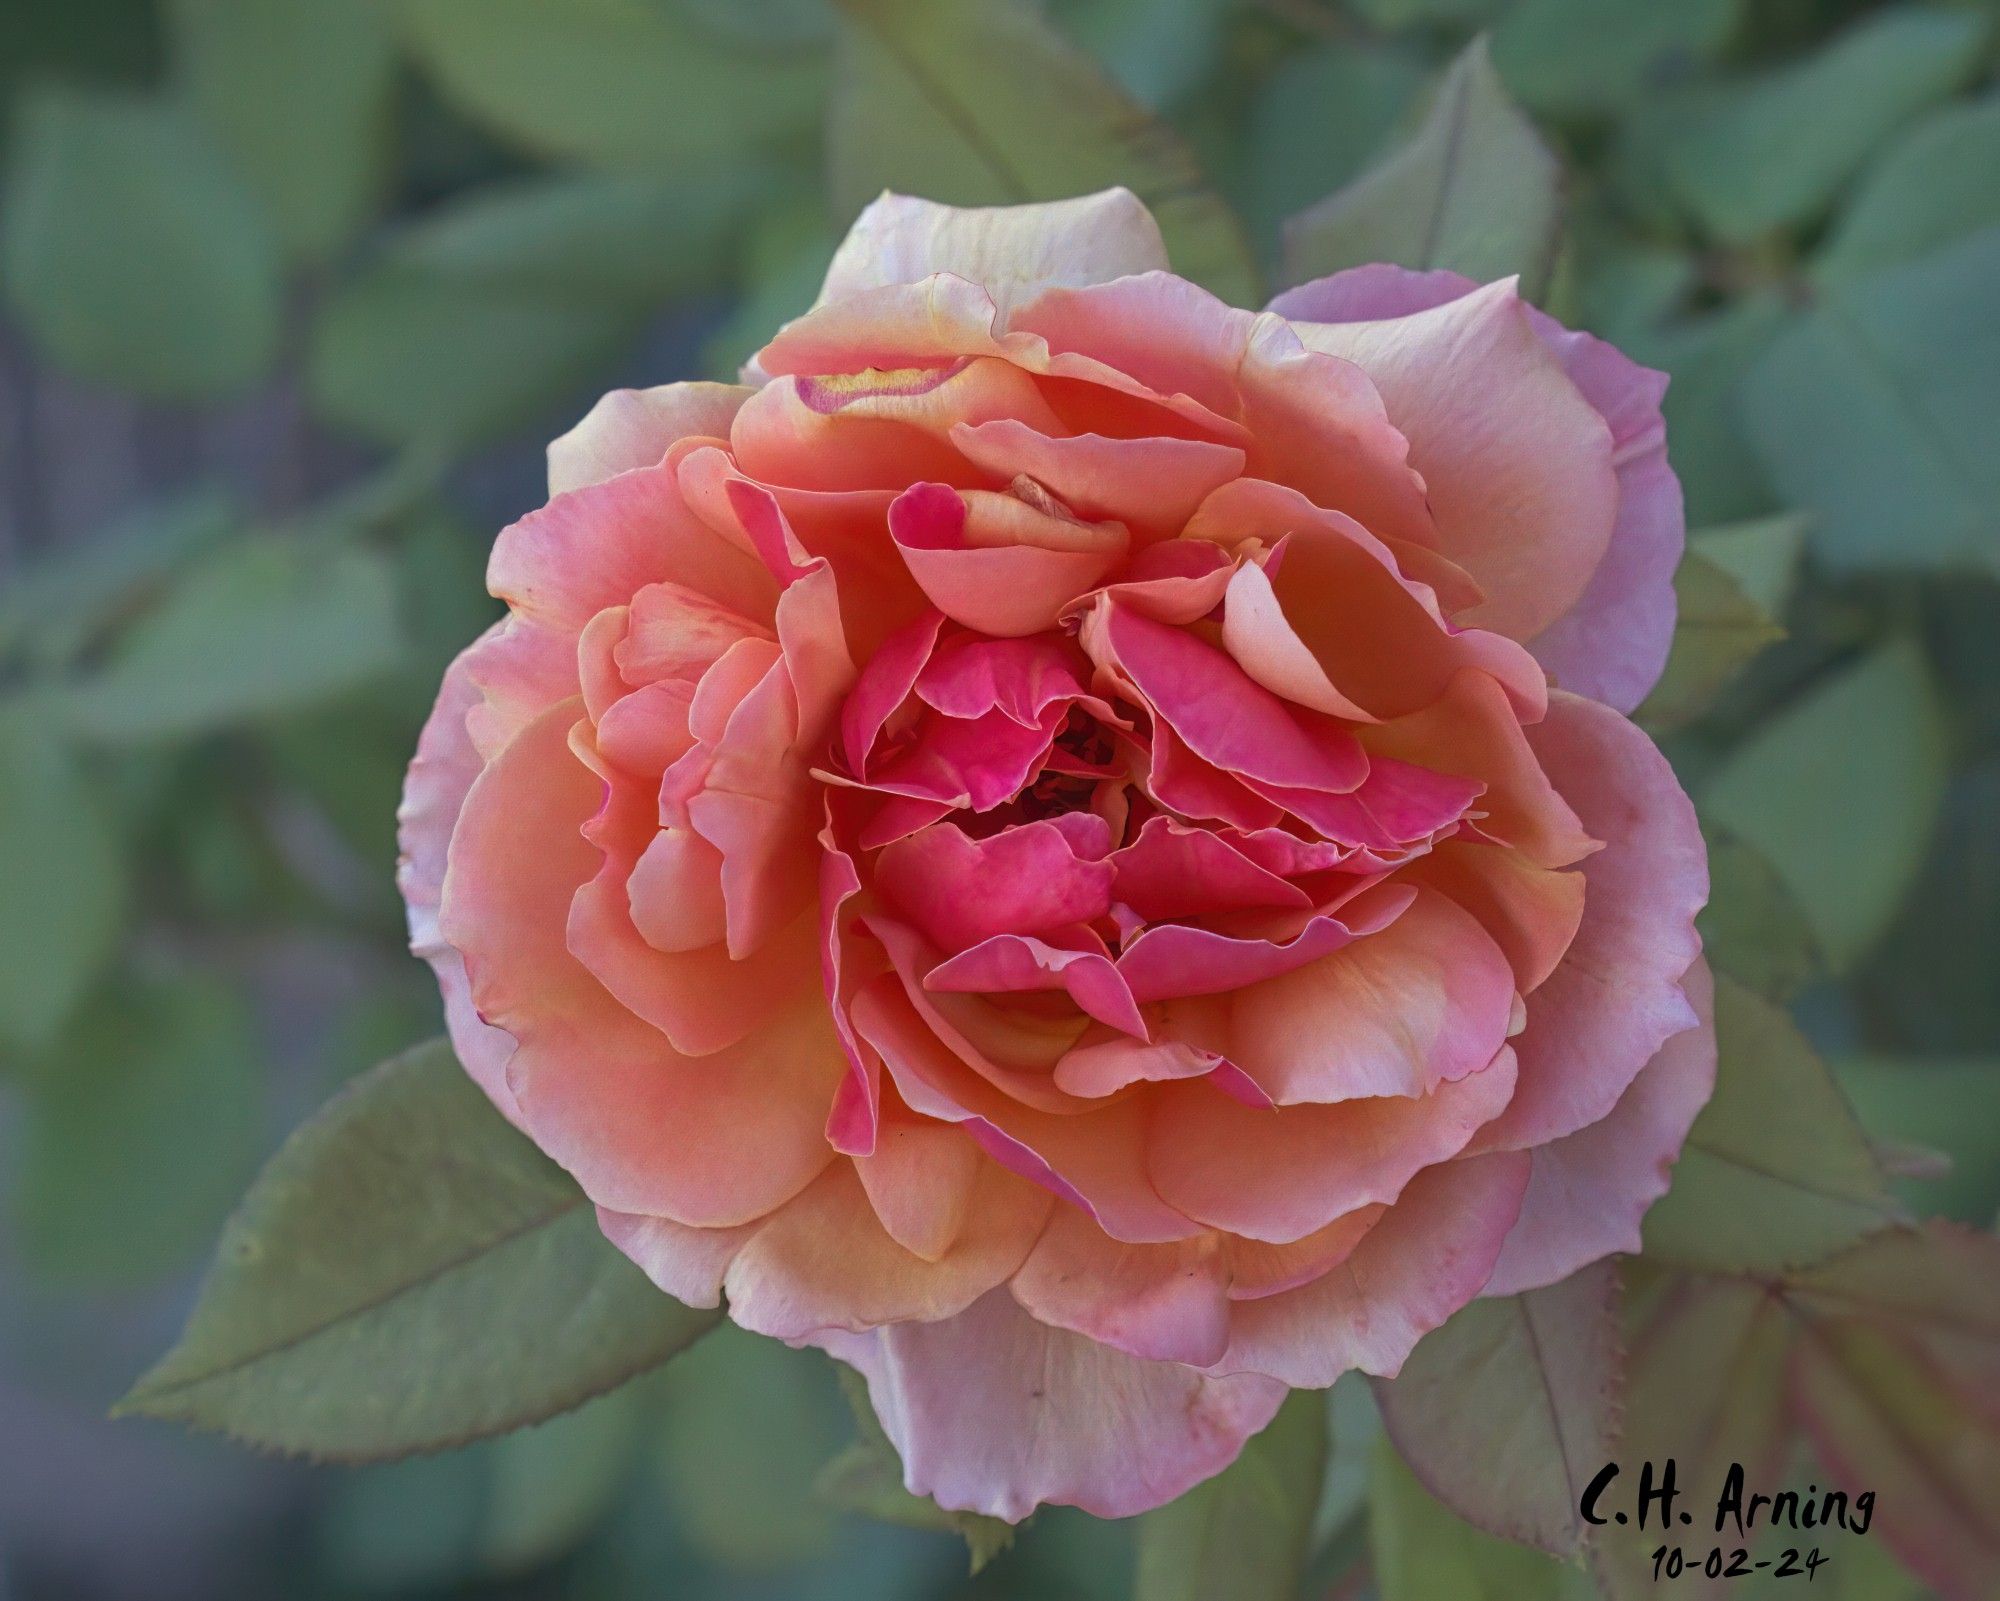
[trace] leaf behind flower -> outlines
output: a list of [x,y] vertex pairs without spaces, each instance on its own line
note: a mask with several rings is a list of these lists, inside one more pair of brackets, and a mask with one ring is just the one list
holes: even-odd
[[1327,1401],[1322,1391],[1294,1391],[1262,1433],[1250,1439],[1232,1466],[1138,1521],[1137,1601],[1199,1601],[1226,1594],[1234,1601],[1287,1601],[1296,1594],[1306,1559],[1329,1448]]
[[1457,58],[1440,83],[1423,122],[1410,140],[1352,182],[1289,220],[1284,229],[1282,280],[1292,285],[1372,262],[1390,262],[1416,269],[1449,268],[1482,281],[1519,273],[1523,292],[1533,299],[1546,287],[1556,254],[1562,212],[1559,165],[1530,122],[1509,99],[1480,38]]
[[438,1041],[392,1059],[355,1081],[293,1135],[267,1166],[224,1231],[210,1274],[180,1342],[115,1409],[214,1429],[268,1449],[342,1461],[380,1460],[459,1444],[555,1416],[663,1361],[700,1337],[722,1314],[688,1308],[662,1294],[598,1232],[593,1209],[573,1181],[510,1127]]

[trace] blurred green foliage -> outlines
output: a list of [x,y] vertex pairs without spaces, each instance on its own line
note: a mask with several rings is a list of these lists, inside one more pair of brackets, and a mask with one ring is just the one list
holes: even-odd
[[[1673,374],[1666,410],[1694,537],[1673,668],[1645,712],[1698,801],[1715,847],[1715,897],[1703,926],[1765,1077],[1732,1081],[1689,1160],[1726,1178],[1660,1209],[1648,1237],[1713,1244],[1732,1207],[1791,1223],[1770,1193],[1802,1140],[1823,1202],[1799,1230],[1911,1208],[1992,1224],[2000,1111],[2000,451],[2000,131],[1994,6],[1906,0],[276,0],[18,0],[1,14],[0,356],[42,393],[132,400],[165,428],[261,421],[254,466],[174,459],[105,527],[56,527],[0,472],[0,1116],[8,1264],[47,1297],[183,1278],[260,1158],[327,1086],[438,1026],[427,976],[402,955],[391,829],[400,776],[441,666],[490,616],[477,577],[494,525],[532,505],[538,448],[610,384],[731,373],[777,323],[803,309],[853,208],[887,183],[963,204],[1053,197],[1123,181],[1154,201],[1181,269],[1238,301],[1362,259],[1519,273],[1550,310]],[[1570,1593],[1574,1575],[1516,1551],[1505,1568],[1384,1453],[1365,1516],[1337,1458],[1311,1531],[1313,1448],[1274,1434],[1197,1505],[1131,1528],[1045,1513],[975,1578],[930,1508],[902,1506],[816,1358],[722,1335],[667,1372],[523,1434],[319,1483],[287,1593],[659,1596],[941,1597],[1182,1595],[1219,1538],[1306,1553],[1311,1582],[1404,1597]],[[1910,1594],[1887,1567],[1842,1594]],[[301,1022],[301,971],[333,995]]]

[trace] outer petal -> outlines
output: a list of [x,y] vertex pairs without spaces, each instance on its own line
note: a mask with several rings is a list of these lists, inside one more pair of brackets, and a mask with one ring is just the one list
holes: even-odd
[[605,394],[573,428],[550,443],[547,449],[550,496],[595,484],[624,471],[660,464],[672,443],[687,437],[726,438],[735,412],[754,391],[742,386],[701,382],[682,382],[646,389],[618,389]]
[[[1617,520],[1608,549],[1576,605],[1531,642],[1536,655],[1564,688],[1630,712],[1657,681],[1669,649],[1676,614],[1672,578],[1685,546],[1685,519],[1679,482],[1668,462],[1660,404],[1666,376],[1632,362],[1610,345],[1529,308],[1536,334],[1557,354],[1570,378],[1610,426],[1619,491]],[[1369,321],[1407,315],[1457,299],[1478,285],[1451,271],[1413,272],[1387,264],[1349,270],[1287,291],[1270,309],[1294,319],[1323,323]]]
[[833,258],[818,303],[822,305],[886,285],[916,283],[935,273],[950,273],[985,288],[1001,314],[1046,287],[1093,284],[1169,265],[1159,228],[1141,201],[1122,187],[1060,201],[1004,207],[962,208],[886,192],[862,212]]
[[1586,882],[1582,921],[1564,959],[1529,998],[1526,1030],[1513,1042],[1520,1058],[1520,1087],[1509,1110],[1482,1137],[1482,1144],[1497,1148],[1529,1148],[1583,1128],[1606,1116],[1641,1069],[1668,1039],[1697,1022],[1680,982],[1701,949],[1692,921],[1709,893],[1706,855],[1695,814],[1666,760],[1641,730],[1596,702],[1557,692],[1546,720],[1528,730],[1531,745],[1555,787],[1605,849],[1587,858],[1580,869]]
[[929,1321],[954,1315],[1010,1276],[1029,1252],[1054,1202],[1046,1192],[988,1161],[981,1162],[964,1229],[935,1261],[924,1259],[893,1240],[878,1221],[851,1162],[837,1162],[754,1232],[731,1262],[723,1284],[734,1321],[754,1331],[794,1341],[825,1328],[859,1329],[912,1320]]
[[1393,1376],[1418,1340],[1474,1298],[1487,1280],[1528,1184],[1530,1162],[1521,1152],[1444,1163],[1419,1175],[1338,1267],[1302,1287],[1241,1304],[1235,1309],[1232,1344],[1211,1371],[1268,1373],[1298,1387],[1324,1387],[1352,1368],[1378,1376]]
[[1640,1223],[1646,1211],[1668,1188],[1671,1167],[1696,1116],[1713,1091],[1716,1067],[1712,980],[1705,962],[1697,962],[1685,977],[1684,988],[1700,1020],[1699,1026],[1670,1037],[1603,1121],[1532,1151],[1533,1172],[1521,1214],[1503,1249],[1486,1294],[1511,1294],[1557,1282],[1582,1266],[1614,1252],[1636,1252],[1640,1247]]
[[1210,1232],[1177,1242],[1137,1245],[1112,1240],[1085,1212],[1060,1205],[1010,1286],[1015,1299],[1038,1320],[1076,1332],[1134,1356],[1206,1367],[1227,1350],[1230,1322],[1230,1241]]
[[1120,1100],[1080,1115],[1065,1115],[1029,1106],[1002,1092],[958,1058],[937,1035],[934,1015],[920,1013],[901,984],[880,978],[856,994],[852,1015],[859,1035],[878,1050],[903,1099],[920,1114],[960,1126],[996,1160],[1090,1213],[1114,1237],[1137,1241],[1172,1240],[1200,1232],[1199,1226],[1164,1202],[1145,1174],[1145,1113],[1135,1099]]
[[1268,1423],[1287,1393],[1284,1384],[1254,1375],[1214,1378],[1177,1363],[1144,1361],[1034,1320],[1004,1291],[994,1291],[956,1317],[941,1322],[900,1324],[865,1335],[826,1335],[813,1341],[862,1372],[884,1429],[904,1460],[906,1486],[950,1509],[975,1511],[1017,1522],[1044,1501],[1076,1506],[1103,1518],[1127,1517],[1165,1503],[1233,1462],[1245,1439]]
[[463,952],[478,1011],[520,1042],[506,1072],[525,1129],[602,1206],[707,1226],[727,1226],[756,1218],[802,1189],[831,1158],[821,1128],[844,1063],[809,963],[797,995],[775,994],[760,1030],[727,1050],[690,1060],[611,997],[564,945],[573,894],[598,869],[600,853],[580,833],[601,802],[603,784],[571,753],[566,737],[582,706],[574,701],[553,707],[514,740],[473,785],[451,843],[440,916],[443,935]]
[[634,1261],[661,1290],[688,1305],[710,1309],[720,1304],[724,1274],[739,1248],[757,1231],[755,1222],[728,1228],[693,1227],[660,1217],[612,1210],[599,1206],[597,1214],[600,1229],[610,1241]]
[[1162,1200],[1202,1223],[1247,1238],[1282,1244],[1297,1240],[1366,1205],[1397,1200],[1419,1171],[1456,1156],[1506,1104],[1517,1083],[1513,1051],[1503,1049],[1487,1067],[1418,1098],[1395,1096],[1258,1110],[1194,1083],[1159,1086],[1147,1153],[1147,1172]]
[[521,1117],[506,1083],[506,1065],[514,1050],[513,1037],[483,1021],[473,1004],[463,956],[441,936],[439,921],[449,845],[467,794],[485,766],[466,729],[466,717],[482,698],[466,667],[476,651],[502,638],[503,624],[496,624],[446,670],[436,704],[421,733],[398,812],[400,859],[396,882],[406,902],[411,950],[430,964],[441,988],[448,1031],[460,1062],[505,1116],[518,1124]]
[[700,592],[744,617],[760,619],[772,616],[778,584],[750,550],[726,540],[686,507],[672,466],[624,472],[603,482],[563,494],[503,530],[495,542],[488,569],[488,587],[524,621],[575,637],[600,610],[625,605],[648,584],[668,581]]
[[1424,311],[1366,322],[1294,324],[1305,346],[1353,361],[1367,373],[1386,403],[1389,420],[1409,439],[1410,461],[1425,481],[1441,549],[1470,573],[1489,597],[1466,613],[1465,621],[1520,639],[1530,639],[1573,607],[1608,549],[1619,503],[1611,430],[1536,334],[1509,279]]

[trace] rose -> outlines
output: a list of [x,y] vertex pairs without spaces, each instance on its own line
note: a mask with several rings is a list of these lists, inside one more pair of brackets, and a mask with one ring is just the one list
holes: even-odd
[[1693,814],[1660,754],[1624,717],[1660,671],[1684,528],[1657,407],[1663,380],[1518,301],[1513,285],[1372,266],[1289,292],[1265,315],[1234,310],[1171,274],[1147,211],[1117,191],[1053,205],[967,212],[889,196],[868,209],[834,260],[822,298],[751,363],[755,387],[683,384],[611,395],[550,449],[551,501],[499,535],[489,579],[509,615],[453,663],[408,778],[402,878],[416,947],[437,969],[458,1054],[497,1105],[583,1184],[608,1234],[669,1293],[856,1365],[919,1493],[1014,1520],[1045,1499],[1121,1516],[1161,1503],[1226,1464],[1292,1387],[1395,1371],[1417,1339],[1474,1297],[1545,1284],[1636,1239],[1714,1071],[1694,919],[1707,879]]

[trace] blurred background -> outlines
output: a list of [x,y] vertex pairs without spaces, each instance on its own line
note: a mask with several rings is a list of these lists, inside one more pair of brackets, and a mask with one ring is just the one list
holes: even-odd
[[[1125,1597],[1133,1584],[1129,1529],[1047,1512],[974,1581],[953,1537],[859,1520],[814,1486],[854,1429],[827,1363],[723,1332],[662,1373],[527,1434],[385,1469],[313,1469],[103,1413],[176,1334],[214,1232],[262,1159],[342,1079],[440,1027],[429,973],[406,955],[392,873],[399,778],[443,664],[489,620],[481,573],[493,532],[543,499],[543,446],[608,386],[725,375],[811,296],[844,223],[886,181],[956,201],[993,201],[903,100],[893,6],[774,0],[9,0],[0,5],[0,1539],[0,1601],[269,1597]],[[1734,971],[1790,1006],[1884,1151],[1945,1153],[1897,1162],[1912,1204],[1990,1228],[2000,1197],[2000,98],[1992,89],[2000,6],[1839,0],[1047,0],[1045,48],[1098,62],[1114,121],[1174,129],[1239,218],[1266,290],[1339,261],[1340,207],[1310,209],[1412,136],[1445,64],[1482,29],[1501,83],[1566,167],[1567,241],[1536,293],[1546,307],[1673,374],[1668,426],[1699,555],[1682,575],[1686,646],[1647,711],[1712,827],[1717,886],[1706,934]],[[1324,1594],[1376,1593],[1358,1511],[1372,1456],[1370,1403],[1342,1388],[1315,1583]],[[931,33],[922,48],[945,91],[1001,99],[1045,68]],[[1045,150],[1032,182],[1055,195],[1118,179],[1118,153]],[[1884,1567],[1841,1594],[1917,1595]]]

